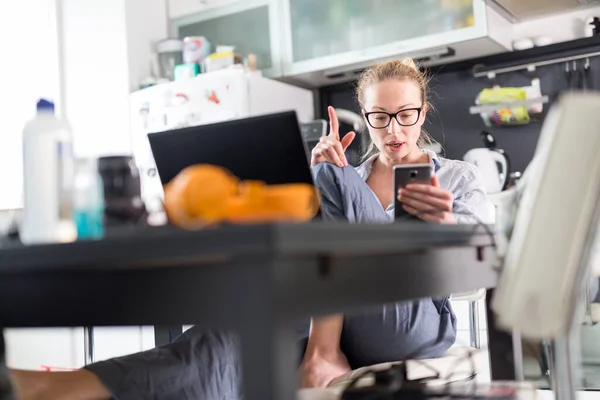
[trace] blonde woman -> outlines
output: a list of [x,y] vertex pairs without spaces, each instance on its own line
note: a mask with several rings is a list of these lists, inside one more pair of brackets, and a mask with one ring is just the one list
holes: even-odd
[[[395,197],[399,199],[406,211],[428,222],[444,224],[494,222],[494,210],[485,193],[482,179],[474,166],[465,162],[443,158],[422,148],[432,140],[422,127],[429,109],[427,77],[412,60],[392,61],[373,66],[364,72],[358,82],[356,94],[372,142],[366,160],[356,169],[348,165],[344,152],[356,135],[353,131],[340,138],[337,118],[333,108],[329,106],[330,132],[313,150],[311,162],[314,170],[315,181],[322,194],[322,216],[327,219],[341,219],[356,223],[389,222],[393,220]],[[313,320],[307,337],[307,344],[301,368],[303,387],[325,387],[335,378],[357,367],[394,360],[439,357],[454,343],[456,336],[456,318],[447,298],[419,300],[388,305],[354,315],[339,315]],[[393,167],[400,164],[430,164],[435,172],[431,185],[414,184],[394,194]]]

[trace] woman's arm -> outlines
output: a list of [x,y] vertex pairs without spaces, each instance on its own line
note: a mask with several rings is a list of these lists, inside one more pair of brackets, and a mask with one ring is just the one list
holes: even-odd
[[462,178],[457,186],[453,207],[453,213],[459,224],[495,224],[495,207],[491,202],[486,192],[482,176],[478,169],[474,166],[469,165],[462,174]]
[[70,372],[49,372],[33,371],[11,370],[11,376],[19,400],[59,399],[66,400],[107,400],[111,398],[109,391],[104,387],[100,381],[92,372],[85,370],[81,370]]
[[311,325],[307,347],[301,367],[301,387],[307,388],[320,387],[327,387],[334,379],[352,370],[351,369],[348,362],[340,347],[340,341],[343,324],[343,314],[336,314],[336,315],[320,318],[316,318],[311,321]]

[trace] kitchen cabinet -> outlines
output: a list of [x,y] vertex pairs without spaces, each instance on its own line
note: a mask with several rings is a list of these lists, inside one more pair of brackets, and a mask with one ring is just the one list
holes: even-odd
[[228,5],[242,0],[168,0],[169,16],[171,19],[178,18],[193,14]]
[[210,7],[191,0],[171,0],[181,6],[175,12],[171,21],[172,35],[182,38],[186,36],[206,36],[212,45],[234,45],[238,53],[245,55],[252,53],[257,55],[259,67],[267,77],[290,79],[294,82],[303,82],[309,86],[321,86],[356,79],[356,73],[375,62],[396,57],[408,56],[427,61],[432,65],[458,61],[506,51],[511,47],[510,22],[486,5],[486,0],[231,0],[215,0]]
[[[281,4],[280,0],[219,0],[218,5],[209,8],[196,6],[193,13],[186,11],[186,15],[171,19],[172,35],[181,38],[189,36],[203,36],[207,38],[214,51],[218,45],[228,45],[235,46],[235,51],[244,57],[251,53],[257,56],[258,67],[267,76],[277,76],[281,74],[281,67],[283,44],[281,40],[280,8]],[[180,14],[183,10],[175,10]],[[188,10],[192,10],[191,6]]]
[[296,75],[314,71],[320,71],[358,64],[405,54],[427,57],[435,57],[447,51],[447,46],[488,36],[488,10],[484,0],[286,0],[282,0],[282,9],[287,55],[284,66],[285,75]]

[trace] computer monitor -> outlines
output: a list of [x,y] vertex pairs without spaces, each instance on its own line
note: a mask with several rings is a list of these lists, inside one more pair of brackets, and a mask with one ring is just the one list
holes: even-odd
[[149,141],[159,176],[163,185],[169,182],[181,171],[189,166],[197,164],[210,164],[224,167],[243,180],[258,180],[271,184],[303,183],[314,184],[304,141],[300,129],[295,111],[291,111],[186,128],[149,134]]

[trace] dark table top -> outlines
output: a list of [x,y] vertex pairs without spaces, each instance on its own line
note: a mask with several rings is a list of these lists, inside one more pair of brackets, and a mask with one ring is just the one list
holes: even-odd
[[278,224],[231,226],[189,232],[170,227],[153,228],[133,233],[125,231],[103,240],[60,244],[27,246],[5,241],[0,248],[0,326],[160,325],[205,323],[229,326],[235,325],[238,313],[247,309],[246,299],[261,296],[273,304],[273,313],[294,319],[316,314],[420,297],[429,297],[495,286],[498,274],[493,270],[493,239],[489,228],[471,225],[448,226],[418,223],[412,224],[356,224],[315,222],[306,224]]

